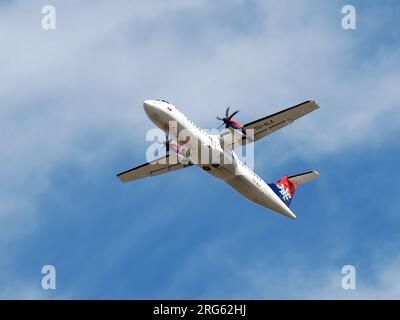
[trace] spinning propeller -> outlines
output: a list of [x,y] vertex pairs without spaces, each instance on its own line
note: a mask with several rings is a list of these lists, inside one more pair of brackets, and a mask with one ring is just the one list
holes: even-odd
[[230,107],[229,106],[226,110],[226,112],[225,117],[221,118],[220,117],[216,117],[218,121],[219,120],[224,122],[218,127],[218,130],[221,126],[225,125],[225,128],[229,128],[230,127],[232,122],[232,118],[240,111],[238,110],[234,112],[230,115],[229,116],[229,111]]
[[160,142],[158,140],[156,141],[158,144],[162,144],[164,145],[161,149],[157,150],[157,154],[158,156],[158,152],[162,151],[162,150],[166,149],[167,154],[168,153],[170,149],[170,144],[172,140],[172,138],[169,139],[168,135],[166,135],[166,141]]

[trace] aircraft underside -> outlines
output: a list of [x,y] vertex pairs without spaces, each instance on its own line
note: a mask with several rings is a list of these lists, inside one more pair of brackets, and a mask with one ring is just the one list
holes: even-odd
[[319,176],[318,172],[310,171],[292,176],[285,176],[280,180],[274,183],[268,184],[243,162],[239,160],[234,152],[234,148],[246,146],[292,123],[297,119],[319,108],[318,104],[313,101],[307,101],[271,115],[243,125],[232,119],[239,111],[234,112],[230,114],[228,107],[223,118],[217,117],[227,129],[224,133],[210,134],[200,128],[174,106],[165,100],[145,100],[144,105],[145,111],[154,124],[164,131],[166,135],[165,146],[167,151],[165,156],[120,173],[116,176],[122,181],[126,182],[174,171],[196,165],[209,174],[221,180],[225,181],[228,185],[247,199],[261,206],[271,209],[292,219],[296,217],[289,207],[297,186],[314,179]]

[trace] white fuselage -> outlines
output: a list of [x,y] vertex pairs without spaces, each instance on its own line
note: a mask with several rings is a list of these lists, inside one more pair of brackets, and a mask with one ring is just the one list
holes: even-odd
[[222,148],[219,137],[219,135],[212,135],[206,132],[198,126],[175,107],[171,104],[163,100],[146,100],[144,103],[144,108],[151,121],[177,142],[183,148],[188,152],[191,162],[203,169],[209,174],[226,182],[234,189],[249,200],[255,203],[278,212],[290,218],[296,218],[293,213],[281,200],[273,191],[264,180],[257,175],[244,163],[238,158],[234,151],[229,148]]

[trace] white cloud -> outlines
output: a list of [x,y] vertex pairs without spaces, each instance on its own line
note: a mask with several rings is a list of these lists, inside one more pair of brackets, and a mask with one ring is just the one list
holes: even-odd
[[[240,257],[229,254],[236,246],[236,241],[218,237],[192,251],[172,279],[167,291],[160,293],[160,297],[177,298],[186,298],[182,293],[188,287],[197,289],[192,291],[190,298],[196,299],[398,299],[400,292],[400,256],[387,255],[387,249],[373,255],[367,266],[363,263],[354,263],[356,274],[356,290],[346,290],[342,288],[341,283],[344,276],[341,272],[344,263],[339,263],[332,253],[336,248],[327,253],[322,264],[315,261],[306,253],[287,251],[280,251],[279,257],[273,258],[267,254],[263,254],[259,257],[249,260],[244,257]],[[205,287],[202,283],[202,278],[207,279],[213,278],[213,282],[209,281]],[[215,275],[224,272],[221,278]],[[232,234],[236,234],[236,230],[232,230]],[[270,229],[264,232],[274,232]],[[341,260],[344,254],[340,254]],[[215,257],[219,257],[217,263]],[[351,259],[347,264],[351,264]]]

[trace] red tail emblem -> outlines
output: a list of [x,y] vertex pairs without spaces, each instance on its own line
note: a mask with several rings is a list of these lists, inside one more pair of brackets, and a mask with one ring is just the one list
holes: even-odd
[[297,187],[297,185],[289,180],[287,176],[284,176],[281,180],[275,183],[275,184],[280,190],[280,192],[282,196],[285,200],[291,199],[293,196]]

